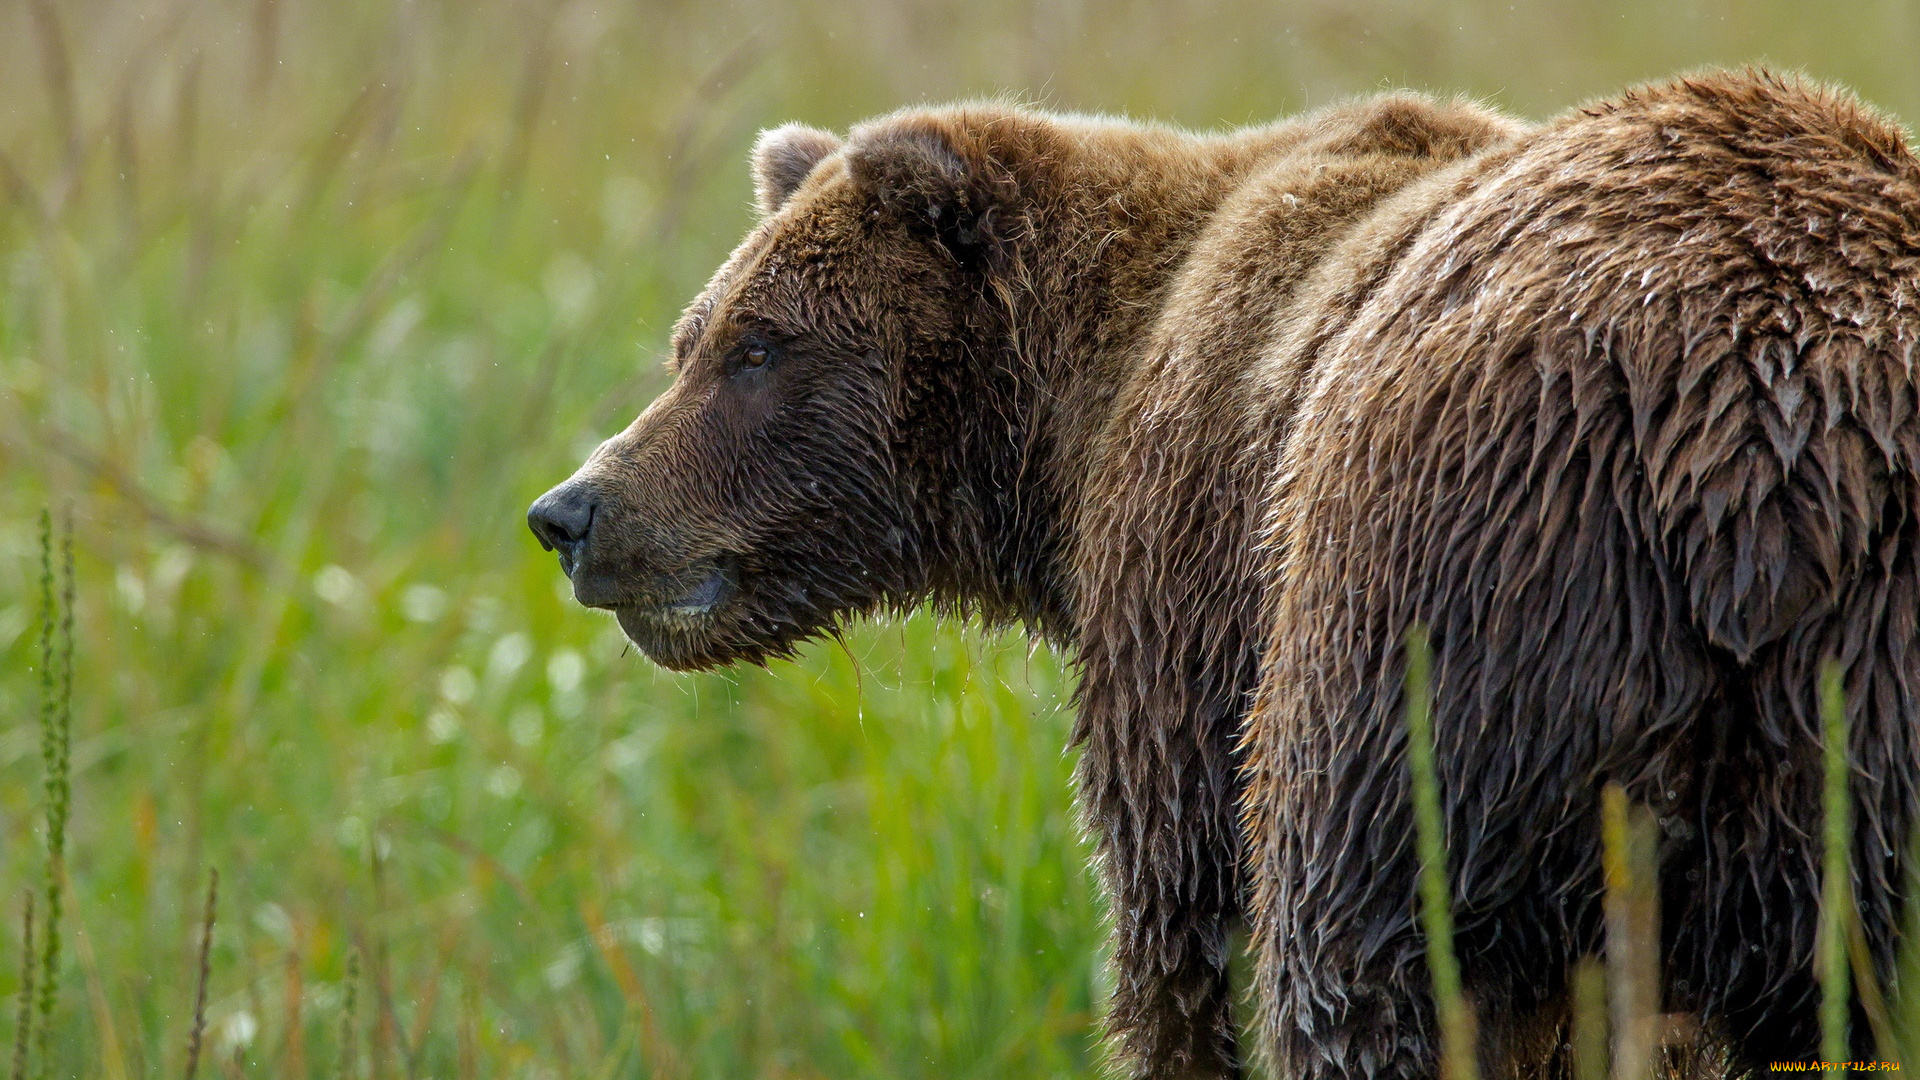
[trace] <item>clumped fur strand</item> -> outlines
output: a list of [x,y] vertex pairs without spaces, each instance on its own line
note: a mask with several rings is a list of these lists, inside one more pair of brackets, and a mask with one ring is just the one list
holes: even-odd
[[582,602],[611,609],[648,655],[677,668],[773,657],[849,618],[921,604],[1027,624],[1079,663],[1080,800],[1113,908],[1113,1048],[1126,1073],[1159,1078],[1239,1076],[1227,968],[1231,927],[1252,928],[1262,1041],[1293,1077],[1432,1076],[1432,999],[1417,925],[1400,683],[1407,627],[1432,627],[1435,756],[1453,868],[1460,964],[1490,1077],[1529,1070],[1557,1052],[1569,964],[1599,944],[1598,791],[1613,780],[1675,824],[1665,843],[1670,1006],[1695,1011],[1743,1064],[1810,1054],[1818,732],[1811,693],[1825,656],[1846,663],[1863,841],[1857,863],[1865,935],[1884,965],[1914,788],[1914,540],[1920,413],[1911,376],[1920,176],[1900,134],[1843,96],[1764,74],[1711,74],[1637,92],[1532,128],[1466,102],[1387,94],[1262,128],[1213,136],[994,105],[908,110],[835,136],[780,128],[755,153],[762,219],[676,328],[674,387],[533,510],[536,531],[562,554]]

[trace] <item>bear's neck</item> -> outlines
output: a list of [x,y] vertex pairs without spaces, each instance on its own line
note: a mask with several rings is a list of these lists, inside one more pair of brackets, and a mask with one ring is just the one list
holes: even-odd
[[1081,154],[1059,165],[1076,172],[1049,186],[1062,197],[1030,208],[1019,233],[986,275],[980,324],[991,328],[1001,360],[993,368],[998,383],[958,406],[968,416],[970,475],[958,548],[978,562],[934,588],[995,620],[1018,619],[1060,645],[1074,644],[1074,531],[1102,466],[1102,442],[1122,398],[1144,360],[1170,285],[1222,201],[1272,150],[1257,140],[1190,140],[1183,158],[1163,153],[1164,168],[1139,168],[1153,154]]

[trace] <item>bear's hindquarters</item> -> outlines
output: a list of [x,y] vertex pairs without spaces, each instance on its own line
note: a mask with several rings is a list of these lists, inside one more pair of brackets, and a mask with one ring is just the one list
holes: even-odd
[[[1740,1066],[1760,1073],[1772,1062],[1812,1059],[1819,1048],[1813,932],[1822,900],[1825,748],[1818,687],[1829,664],[1842,671],[1852,823],[1851,878],[1861,938],[1872,961],[1871,982],[1889,985],[1909,870],[1911,826],[1920,792],[1920,574],[1915,561],[1920,549],[1920,405],[1911,370],[1915,338],[1911,319],[1891,318],[1863,327],[1820,326],[1819,313],[1782,300],[1775,316],[1819,331],[1797,336],[1713,331],[1699,336],[1693,376],[1672,392],[1663,417],[1648,425],[1645,489],[1648,531],[1670,554],[1688,631],[1722,671],[1723,695],[1697,725],[1695,824],[1683,836],[1686,904],[1668,913],[1681,927],[1668,968],[1674,991],[1715,1020]],[[1870,1031],[1854,1024],[1855,1057],[1869,1057]],[[1718,414],[1721,424],[1690,423],[1688,416]]]
[[1460,954],[1490,1076],[1531,1071],[1574,959],[1601,948],[1597,795],[1613,780],[1662,819],[1664,1009],[1695,1012],[1745,1071],[1818,1053],[1813,937],[1819,914],[1822,748],[1817,685],[1829,660],[1846,670],[1855,890],[1864,942],[1882,986],[1892,966],[1920,769],[1920,570],[1920,402],[1912,368],[1920,343],[1920,171],[1897,137],[1849,102],[1795,84],[1734,76],[1667,86],[1562,122],[1516,154],[1503,176],[1443,214],[1318,357],[1323,373],[1285,450],[1266,544],[1273,561],[1262,688],[1248,725],[1245,819],[1264,1034],[1288,1076],[1432,1076],[1433,1001],[1417,919],[1400,682],[1407,627],[1428,623],[1434,646],[1434,718]]
[[[1429,975],[1413,906],[1415,865],[1405,755],[1402,635],[1417,621],[1432,628],[1435,726],[1460,954],[1481,1021],[1489,1075],[1529,1071],[1556,1031],[1569,965],[1601,948],[1600,789],[1615,781],[1660,817],[1666,1010],[1697,1013],[1748,1069],[1817,1052],[1813,943],[1820,893],[1823,746],[1818,705],[1819,674],[1830,659],[1845,667],[1855,841],[1852,864],[1863,933],[1882,984],[1889,973],[1920,755],[1914,735],[1920,597],[1913,479],[1884,462],[1848,475],[1845,463],[1868,460],[1849,414],[1809,440],[1804,466],[1778,480],[1759,504],[1662,502],[1627,408],[1580,409],[1588,392],[1625,406],[1628,390],[1582,391],[1580,381],[1607,379],[1601,353],[1562,338],[1592,370],[1539,378],[1557,362],[1536,351],[1462,380],[1433,380],[1403,369],[1396,394],[1413,407],[1348,410],[1322,468],[1298,477],[1301,505],[1276,588],[1276,630],[1251,728],[1248,806],[1255,921],[1270,1028],[1293,1075],[1426,1075],[1431,1068]],[[1798,608],[1736,651],[1715,630],[1770,571]],[[1791,567],[1851,544],[1854,552],[1834,563]],[[1752,471],[1760,455],[1737,449],[1730,468]],[[1770,550],[1777,566],[1745,569]]]
[[1414,902],[1417,867],[1405,750],[1403,635],[1416,621],[1428,625],[1434,650],[1433,710],[1458,948],[1478,1020],[1486,1075],[1515,1076],[1541,1070],[1558,1045],[1570,965],[1601,947],[1600,789],[1612,779],[1671,819],[1695,793],[1694,733],[1725,689],[1712,657],[1673,628],[1671,582],[1617,500],[1635,474],[1630,424],[1579,420],[1567,385],[1543,387],[1522,358],[1507,373],[1523,386],[1414,362],[1382,367],[1393,388],[1357,384],[1337,410],[1321,410],[1299,430],[1289,457],[1302,462],[1277,513],[1287,522],[1264,682],[1249,723],[1247,831],[1264,1029],[1285,1075],[1293,1077],[1430,1077],[1436,1068],[1431,980]]

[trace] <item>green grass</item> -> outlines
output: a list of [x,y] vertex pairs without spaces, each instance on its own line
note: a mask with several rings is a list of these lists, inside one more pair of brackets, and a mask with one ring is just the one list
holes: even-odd
[[1454,941],[1451,891],[1443,813],[1435,755],[1430,678],[1431,650],[1427,627],[1418,623],[1407,632],[1405,690],[1408,733],[1407,752],[1419,858],[1419,912],[1432,976],[1439,1040],[1440,1076],[1445,1080],[1478,1080],[1475,1015],[1465,996]]
[[0,899],[0,996],[18,991],[20,899],[45,876],[37,647],[39,510],[73,501],[78,575],[71,810],[51,1075],[118,1078],[181,1075],[193,1026],[207,875],[220,871],[201,1076],[317,1077],[351,1073],[378,1077],[1049,1077],[1093,1074],[1100,915],[1069,802],[1068,677],[1049,651],[920,619],[865,629],[772,670],[672,676],[627,653],[609,621],[576,608],[521,523],[524,507],[662,387],[657,360],[673,317],[750,223],[744,154],[757,128],[793,118],[836,127],[907,102],[1009,91],[1063,107],[1128,111],[1203,126],[1258,120],[1388,84],[1461,89],[1535,115],[1683,66],[1769,55],[1848,82],[1907,116],[1920,115],[1920,15],[1892,2],[1823,13],[1784,0],[1756,5],[1333,3],[1190,5],[649,3],[638,6],[425,0],[21,0],[0,6]]
[[1858,922],[1852,890],[1852,799],[1849,791],[1848,728],[1845,710],[1843,671],[1837,662],[1829,662],[1822,672],[1819,693],[1823,740],[1822,908],[1816,943],[1816,966],[1821,987],[1821,1055],[1825,1061],[1852,1061],[1848,1028],[1852,986],[1847,953],[1847,927]]

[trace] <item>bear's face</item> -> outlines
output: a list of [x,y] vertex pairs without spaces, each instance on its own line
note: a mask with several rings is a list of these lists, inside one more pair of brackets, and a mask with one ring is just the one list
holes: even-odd
[[558,551],[579,603],[615,612],[625,634],[656,662],[675,669],[693,669],[776,656],[849,615],[913,601],[926,590],[919,543],[924,509],[909,503],[915,445],[910,412],[925,396],[926,374],[953,352],[964,317],[964,263],[927,223],[941,214],[887,179],[929,148],[877,138],[845,147],[826,133],[787,127],[764,135],[754,157],[762,220],[687,310],[673,333],[672,386],[623,432],[603,443],[573,477],[537,501],[528,518],[543,545]]

